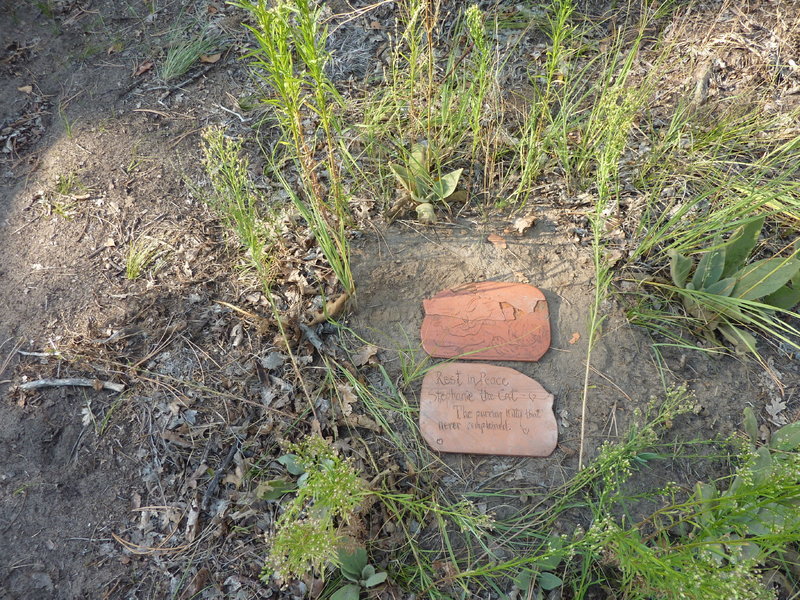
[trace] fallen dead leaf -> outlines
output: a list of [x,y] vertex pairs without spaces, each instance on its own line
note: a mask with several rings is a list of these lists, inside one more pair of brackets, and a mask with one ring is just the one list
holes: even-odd
[[382,432],[381,426],[376,421],[365,415],[361,414],[352,414],[344,418],[346,425],[353,427],[358,427],[368,429],[377,433]]
[[353,411],[352,404],[356,403],[358,400],[351,386],[347,384],[341,384],[337,386],[339,394],[339,398],[341,402],[341,406],[340,406],[343,417],[347,418],[351,416]]
[[534,225],[536,221],[534,215],[530,213],[526,215],[518,218],[516,218],[511,227],[506,231],[511,232],[515,232],[519,235],[523,235],[526,231]]
[[449,203],[465,203],[468,199],[468,195],[467,191],[463,190],[457,190],[444,199],[444,202]]
[[524,273],[520,271],[516,271],[514,274],[517,281],[521,283],[530,283],[529,279]]
[[375,357],[379,349],[377,346],[369,344],[362,347],[353,357],[353,363],[356,367],[365,365],[366,364],[373,364],[376,362]]
[[507,249],[507,244],[505,238],[496,234],[490,234],[487,239],[490,242],[498,249]]
[[323,322],[328,319],[336,316],[341,313],[349,296],[347,293],[343,293],[337,298],[328,302],[324,311],[316,313],[308,326],[313,326]]
[[31,85],[26,85],[17,88],[18,90],[19,91],[27,94],[31,94],[33,89]]
[[569,341],[569,345],[570,343],[571,345],[576,343],[580,340],[581,336],[578,332],[574,332],[571,337]]
[[221,57],[221,53],[214,53],[216,54],[206,55],[205,54],[200,56],[200,62],[205,63],[212,64],[218,62]]
[[140,76],[145,73],[149,71],[153,68],[154,64],[152,61],[145,61],[138,66],[134,73],[134,77]]
[[382,25],[379,21],[375,20],[369,23],[369,27],[372,29],[379,30],[383,29]]

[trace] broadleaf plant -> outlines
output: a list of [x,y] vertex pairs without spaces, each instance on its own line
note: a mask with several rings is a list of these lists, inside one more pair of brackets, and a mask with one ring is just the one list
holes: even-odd
[[344,578],[352,582],[344,585],[331,595],[331,600],[358,600],[361,588],[371,588],[384,582],[387,578],[387,572],[377,571],[373,565],[369,564],[366,551],[363,547],[358,546],[351,549],[340,547],[338,551],[338,556],[341,572]]
[[741,328],[742,324],[752,323],[753,319],[746,314],[746,302],[754,302],[771,309],[789,310],[800,302],[800,240],[796,243],[794,252],[788,257],[773,257],[745,264],[755,247],[764,222],[764,217],[759,217],[740,226],[727,241],[717,240],[713,247],[703,253],[689,281],[694,260],[674,251],[670,253],[670,272],[674,285],[683,290],[681,297],[687,312],[702,323],[701,331],[711,343],[716,343],[715,331],[735,346],[738,353],[755,352],[756,341],[753,335]]
[[434,202],[446,202],[454,193],[463,169],[458,169],[445,174],[437,178],[431,172],[431,152],[429,146],[422,144],[414,144],[409,155],[407,165],[403,166],[395,163],[390,163],[389,166],[401,186],[408,195],[400,206],[407,204],[406,200],[410,200],[415,208],[419,221],[425,224],[432,224],[436,222]]

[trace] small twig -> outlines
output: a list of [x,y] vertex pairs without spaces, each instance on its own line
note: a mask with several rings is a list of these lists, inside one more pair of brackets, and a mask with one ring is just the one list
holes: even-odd
[[240,442],[238,438],[236,438],[227,455],[216,471],[203,496],[201,506],[202,510],[206,511],[210,502],[216,491],[225,472],[233,461],[236,453],[240,448]]
[[83,387],[91,387],[97,390],[105,389],[120,393],[125,390],[126,385],[111,382],[85,378],[49,379],[42,379],[25,383],[19,385],[19,389],[27,391],[50,387],[78,386]]
[[17,353],[24,356],[43,357],[47,358],[52,357],[60,358],[62,357],[61,353],[57,351],[49,352],[30,352],[19,350],[17,350]]
[[216,106],[224,111],[229,113],[235,116],[243,123],[244,123],[251,120],[250,118],[246,118],[234,111],[225,107],[218,103],[217,102]]

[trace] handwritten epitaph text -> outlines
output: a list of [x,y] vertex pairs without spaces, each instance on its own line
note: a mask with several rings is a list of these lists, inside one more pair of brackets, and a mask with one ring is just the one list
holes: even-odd
[[536,381],[511,368],[478,363],[449,363],[435,367],[426,374],[422,386],[420,406],[420,427],[423,436],[432,448],[445,452],[510,455],[515,456],[549,456],[557,445],[557,426],[553,412],[553,397]]

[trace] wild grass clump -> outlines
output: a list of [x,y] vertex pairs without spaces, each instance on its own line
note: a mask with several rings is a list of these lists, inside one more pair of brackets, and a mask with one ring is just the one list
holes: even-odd
[[[237,4],[250,12],[256,24],[249,28],[257,40],[257,48],[249,54],[255,75],[265,86],[264,104],[271,109],[271,116],[278,121],[284,139],[268,157],[285,190],[291,197],[319,242],[323,252],[348,295],[355,294],[355,284],[350,271],[349,248],[346,229],[349,219],[348,197],[342,185],[342,163],[341,146],[338,137],[342,129],[340,117],[341,97],[325,72],[330,56],[326,49],[327,30],[320,15],[321,8],[308,0],[280,1],[274,4],[260,1]],[[284,174],[282,166],[287,159],[295,168],[299,181],[295,182]],[[324,151],[318,155],[316,148],[319,137],[323,140]],[[313,131],[308,131],[304,123],[310,117]]]
[[274,213],[260,202],[248,172],[248,162],[242,153],[242,142],[227,137],[220,128],[207,128],[203,135],[204,166],[210,180],[211,192],[205,200],[221,219],[227,230],[233,233],[237,243],[244,249],[248,266],[256,271],[263,286],[268,288],[272,280],[273,248],[276,238]]
[[164,59],[159,68],[158,75],[162,81],[169,82],[183,75],[199,61],[201,57],[219,49],[221,39],[217,36],[210,34],[206,28],[198,33],[187,33],[180,30],[171,40]]

